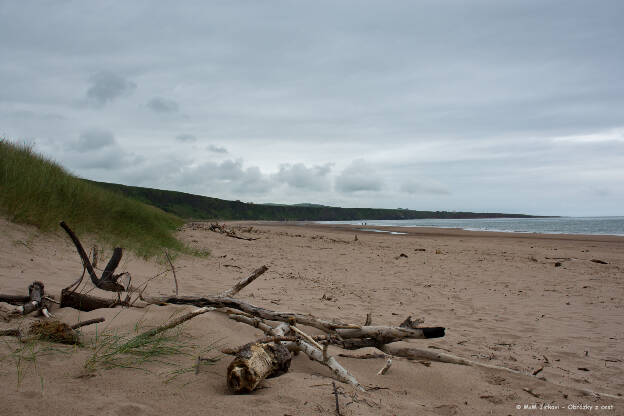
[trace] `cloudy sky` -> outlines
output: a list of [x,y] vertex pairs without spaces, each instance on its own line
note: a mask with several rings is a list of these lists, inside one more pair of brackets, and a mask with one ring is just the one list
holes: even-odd
[[560,215],[624,215],[624,1],[475,0],[471,1],[247,1],[113,2],[0,0],[0,135],[15,141],[26,141],[79,176],[96,180],[176,190],[242,201],[290,203],[309,202],[343,206],[511,212]]

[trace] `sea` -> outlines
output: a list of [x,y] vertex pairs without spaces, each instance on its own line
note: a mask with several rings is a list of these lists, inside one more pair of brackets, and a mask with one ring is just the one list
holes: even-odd
[[[317,223],[330,224],[342,224],[361,225],[363,231],[378,232],[385,232],[372,227],[378,226],[454,228],[475,231],[508,232],[527,233],[562,234],[611,235],[624,236],[624,216],[612,216],[610,217],[568,217],[546,218],[492,218],[470,219],[426,219],[404,220],[369,220],[347,221],[321,221]],[[392,232],[392,234],[401,234],[401,232]]]

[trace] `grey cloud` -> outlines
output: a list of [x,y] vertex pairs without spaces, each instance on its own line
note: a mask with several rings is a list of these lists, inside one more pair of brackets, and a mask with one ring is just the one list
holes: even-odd
[[178,112],[179,106],[177,102],[173,100],[161,97],[154,97],[148,101],[147,105],[152,111],[160,113],[173,113]]
[[274,186],[270,179],[263,174],[258,167],[251,167],[246,169],[240,181],[235,185],[235,190],[242,194],[257,195],[264,194]]
[[65,119],[67,118],[59,114],[53,113],[38,113],[33,111],[27,110],[19,110],[14,112],[10,115],[16,119],[32,121],[36,121],[51,122],[67,120]]
[[[90,126],[102,126],[125,135],[116,139],[119,150],[145,156],[143,164],[102,173],[99,178],[125,182],[144,177],[149,185],[248,200],[246,192],[255,192],[253,198],[278,203],[280,198],[306,202],[310,190],[318,189],[310,202],[437,209],[509,210],[552,214],[619,215],[624,204],[621,182],[624,158],[620,139],[607,132],[624,129],[624,85],[621,80],[624,57],[623,1],[605,0],[598,5],[582,0],[466,1],[321,1],[315,2],[185,2],[181,4],[120,2],[108,6],[79,2],[39,2],[36,8],[19,1],[1,3],[0,39],[12,40],[0,43],[0,134],[15,138],[35,138],[57,161],[76,167],[74,140]],[[209,143],[222,144],[259,170],[241,164],[208,166],[200,180],[182,176],[212,159],[224,158],[220,147]],[[365,173],[353,167],[324,176],[305,171],[331,160],[341,167],[357,158],[367,158],[375,167]],[[157,96],[175,98],[179,112],[153,113],[147,104]],[[175,158],[185,161],[153,183],[149,181]],[[585,189],[611,189],[598,205]],[[453,191],[448,197],[435,192],[434,186],[421,172]],[[293,160],[303,163],[301,173],[291,166],[280,175],[281,165]],[[335,181],[333,191],[321,187],[318,177]],[[195,139],[180,132],[195,132],[203,144],[180,145]],[[92,105],[100,111],[84,111],[75,103]],[[155,111],[175,108],[165,99]],[[384,190],[384,199],[366,190]],[[63,117],[35,117],[52,113]],[[416,177],[416,185],[402,183]],[[92,173],[86,166],[76,172]],[[102,154],[116,146],[100,148]],[[110,67],[114,72],[97,72]]]
[[112,146],[116,144],[113,133],[109,131],[100,129],[92,129],[82,132],[77,142],[71,146],[72,149],[81,152],[87,152],[97,150],[106,147]]
[[202,183],[231,182],[241,180],[245,175],[245,171],[242,160],[227,160],[220,163],[211,161],[205,162],[195,166],[191,166],[184,169],[182,174],[178,180],[178,184],[197,184]]
[[268,176],[262,173],[260,169],[255,166],[244,168],[242,159],[236,160],[227,160],[220,163],[214,162],[205,162],[196,166],[187,167],[182,169],[181,173],[175,178],[176,183],[182,186],[191,186],[195,189],[201,189],[204,194],[217,194],[230,193],[233,191],[243,194],[256,195],[264,193],[271,189],[274,184]]
[[352,193],[364,191],[378,191],[382,189],[383,185],[383,181],[375,172],[374,167],[362,159],[354,160],[347,168],[346,167],[335,180],[335,185],[337,190],[344,193]]
[[79,157],[70,157],[70,165],[74,168],[79,168],[87,170],[100,169],[107,170],[116,169],[125,166],[128,161],[116,150],[108,148],[100,151],[81,154]]
[[420,181],[412,180],[408,180],[402,184],[400,190],[409,194],[428,194],[445,195],[449,195],[450,191],[440,184],[435,181],[429,180]]
[[285,183],[294,188],[305,189],[317,191],[328,190],[330,185],[328,178],[328,175],[331,170],[332,164],[328,163],[321,166],[306,167],[303,163],[298,163],[293,165],[289,164],[285,164],[281,165],[279,171],[275,176],[278,181]]
[[[213,165],[217,168],[213,170],[215,178],[221,180],[234,180],[242,178],[244,175],[244,171],[242,167],[243,163],[240,159],[236,161],[229,160],[225,161],[220,164],[215,164]],[[205,166],[209,166],[213,164],[206,164],[205,164]]]
[[208,145],[206,149],[214,153],[227,154],[228,152],[228,150],[226,148],[214,145]]
[[109,71],[101,71],[93,75],[90,79],[90,84],[91,84],[86,93],[87,100],[99,108],[121,96],[130,93],[136,89],[136,84],[126,79],[119,75]]
[[176,140],[183,142],[193,142],[197,140],[197,137],[191,134],[180,134],[176,136]]

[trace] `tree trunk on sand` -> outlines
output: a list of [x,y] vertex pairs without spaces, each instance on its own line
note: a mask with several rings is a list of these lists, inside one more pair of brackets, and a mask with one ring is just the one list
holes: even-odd
[[291,360],[291,355],[287,348],[279,344],[267,343],[256,343],[247,346],[237,353],[236,357],[228,367],[227,374],[227,382],[229,387],[232,392],[237,393],[251,392],[259,385],[261,381],[268,377],[277,376],[288,371]]
[[79,293],[64,288],[61,293],[61,301],[60,308],[69,307],[82,311],[88,312],[96,309],[113,307],[117,305],[127,305],[123,302],[118,302],[113,299],[107,299]]

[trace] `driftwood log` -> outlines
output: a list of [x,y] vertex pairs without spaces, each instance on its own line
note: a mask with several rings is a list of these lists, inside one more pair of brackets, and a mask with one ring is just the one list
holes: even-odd
[[237,353],[235,358],[228,367],[227,372],[227,384],[231,391],[235,393],[251,392],[266,378],[280,375],[287,372],[290,366],[291,358],[291,354],[286,346],[276,343],[255,343],[248,345]]
[[0,294],[0,302],[3,302],[8,303],[12,305],[22,305],[30,300],[30,297],[25,295],[16,295],[4,294]]
[[211,231],[219,233],[224,234],[229,237],[247,241],[253,241],[258,239],[256,238],[243,237],[241,236],[237,235],[235,231],[228,229],[224,225],[217,223],[211,223],[208,229]]
[[39,281],[35,281],[30,285],[28,289],[29,293],[29,301],[23,305],[23,314],[25,315],[35,311],[39,309],[44,295],[44,284]]
[[49,317],[51,316],[48,310],[48,306],[46,300],[51,298],[46,298],[44,290],[44,284],[38,280],[29,285],[28,290],[29,295],[27,296],[0,294],[0,302],[8,303],[12,305],[16,305],[17,307],[11,311],[11,314],[17,314],[26,315],[39,310],[44,316]]
[[65,288],[61,292],[61,297],[60,308],[69,307],[86,312],[102,308],[110,308],[121,305],[122,306],[128,306],[127,302],[114,299],[107,299],[81,293]]
[[[311,315],[287,312],[277,312],[241,301],[232,297],[268,270],[265,265],[254,271],[250,276],[237,282],[234,286],[218,295],[196,297],[186,296],[141,297],[145,302],[153,304],[166,304],[193,305],[201,308],[201,313],[214,308],[234,310],[238,313],[229,317],[262,329],[267,335],[273,337],[272,342],[258,342],[249,344],[237,349],[237,357],[229,367],[227,379],[231,390],[235,392],[253,391],[264,378],[282,373],[288,370],[285,355],[279,353],[279,346],[294,352],[302,352],[312,359],[330,368],[335,378],[363,390],[357,379],[328,354],[328,344],[333,343],[338,345],[342,343],[351,347],[384,345],[386,343],[407,339],[434,338],[444,336],[444,327],[418,328],[406,325],[391,327],[349,324],[335,320],[329,321]],[[67,288],[62,291],[61,306],[71,306],[81,310],[91,310],[104,307],[113,307],[121,302],[113,301],[77,293],[73,289]],[[78,239],[65,224],[61,223],[72,239],[82,260],[85,269],[91,276],[93,283],[100,288],[104,282],[115,281],[113,271],[117,266],[121,257],[121,250],[116,250],[101,278],[98,280],[91,264]],[[298,324],[313,327],[321,330],[326,333],[324,347],[294,325]],[[266,323],[264,319],[283,323],[275,327]],[[372,321],[367,316],[367,325]]]
[[[343,367],[332,357],[327,355],[326,351],[320,350],[304,340],[300,339],[296,342],[288,341],[282,341],[281,344],[285,346],[292,352],[299,351],[303,352],[311,359],[329,367],[336,378],[341,381],[352,385],[361,390],[364,390],[356,378]],[[233,314],[228,317],[239,322],[245,323],[260,329],[268,335],[279,336],[286,336],[291,331],[291,327],[287,323],[282,323],[276,327],[270,325],[261,319],[255,318],[251,318],[247,316]]]
[[419,339],[443,337],[445,332],[444,327],[416,328],[373,326],[362,326],[340,322],[323,320],[313,316],[290,312],[279,312],[256,306],[234,298],[219,296],[206,296],[202,297],[182,296],[178,297],[167,296],[161,297],[144,298],[148,303],[163,304],[188,304],[200,307],[207,306],[218,308],[233,308],[266,320],[300,324],[313,327],[328,333],[338,335],[342,340],[357,339],[367,339],[366,344],[358,347],[374,346],[406,339]]
[[145,297],[144,300],[149,303],[158,304],[184,304],[193,305],[198,307],[209,306],[217,308],[233,308],[264,319],[289,323],[293,321],[298,324],[314,327],[326,331],[332,331],[339,328],[352,329],[360,329],[361,325],[348,324],[340,322],[323,320],[310,315],[287,312],[278,312],[274,311],[247,303],[234,298],[218,296],[204,296],[200,297],[190,296],[163,296],[161,297]]

